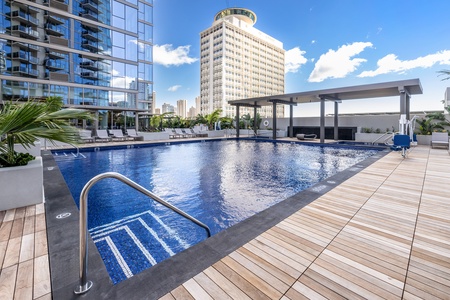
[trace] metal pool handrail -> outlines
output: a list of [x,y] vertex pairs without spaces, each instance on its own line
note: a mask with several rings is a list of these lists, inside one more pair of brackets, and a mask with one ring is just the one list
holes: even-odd
[[79,224],[80,230],[79,234],[80,242],[80,248],[79,252],[80,260],[80,285],[75,287],[74,294],[82,294],[88,291],[93,285],[92,281],[87,281],[87,264],[88,250],[87,243],[88,239],[87,228],[87,200],[89,191],[93,185],[102,179],[107,178],[114,178],[119,180],[142,193],[175,212],[203,228],[207,231],[208,238],[211,234],[209,227],[188,214],[167,202],[135,182],[120,174],[115,172],[106,172],[96,176],[87,182],[82,191],[80,197],[80,219]]

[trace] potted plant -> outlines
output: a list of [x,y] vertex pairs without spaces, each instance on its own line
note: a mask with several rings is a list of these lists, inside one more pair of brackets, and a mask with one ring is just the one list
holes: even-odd
[[77,109],[62,109],[62,97],[49,97],[43,102],[29,101],[22,103],[5,102],[0,109],[0,191],[2,195],[0,203],[0,210],[25,206],[38,203],[43,201],[42,180],[43,182],[42,161],[40,156],[36,157],[28,153],[20,153],[15,150],[15,145],[18,144],[29,150],[39,138],[45,138],[51,141],[59,141],[69,143],[78,143],[80,138],[78,129],[70,125],[70,119],[91,119],[91,114],[86,111]]

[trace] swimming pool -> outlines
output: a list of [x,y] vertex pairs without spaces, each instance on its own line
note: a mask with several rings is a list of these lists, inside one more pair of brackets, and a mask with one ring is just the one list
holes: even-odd
[[[122,149],[92,152],[84,152],[77,158],[56,152],[54,156],[76,202],[83,187],[89,179],[103,172],[113,171],[123,174],[208,225],[214,234],[231,226],[353,165],[376,153],[376,150],[365,150],[336,147],[307,146],[298,144],[229,140],[155,146],[131,149]],[[104,261],[113,283],[117,283],[205,239],[205,231],[116,180],[107,178],[95,185],[89,193],[89,231]]]

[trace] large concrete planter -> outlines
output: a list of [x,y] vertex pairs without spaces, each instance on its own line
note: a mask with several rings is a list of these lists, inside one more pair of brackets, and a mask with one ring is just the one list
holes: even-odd
[[431,145],[431,141],[432,137],[431,135],[417,135],[416,138],[417,136],[417,141],[419,145],[426,145],[430,146]]
[[29,162],[28,165],[15,167],[0,168],[0,211],[41,203],[44,201],[43,182],[43,170],[42,157],[38,156],[35,160]]

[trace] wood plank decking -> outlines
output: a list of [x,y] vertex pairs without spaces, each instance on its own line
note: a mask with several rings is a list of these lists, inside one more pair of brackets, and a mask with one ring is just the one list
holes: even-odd
[[[390,153],[381,159],[286,219],[168,293],[160,299],[450,299],[450,196],[447,190],[450,185],[450,157],[447,151],[417,145],[405,160],[397,153]],[[0,299],[51,299],[50,274],[49,270],[44,205],[44,204],[0,212]]]

